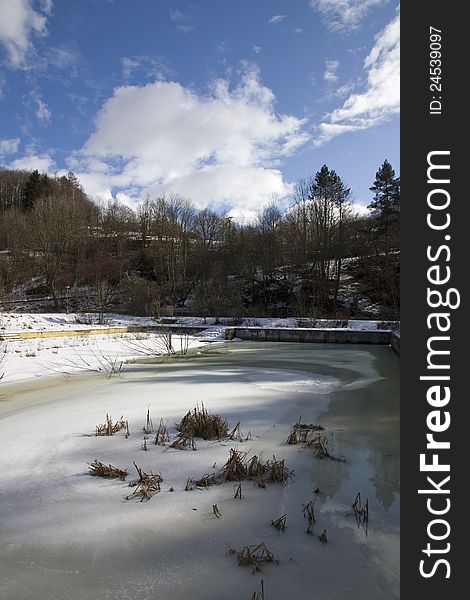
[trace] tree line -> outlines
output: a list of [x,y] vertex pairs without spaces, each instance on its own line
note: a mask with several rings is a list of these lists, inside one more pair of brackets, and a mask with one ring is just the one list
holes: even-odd
[[243,224],[207,208],[198,210],[189,199],[173,194],[154,198],[148,197],[133,209],[115,200],[99,205],[89,199],[74,174],[53,177],[34,171],[0,170],[0,298],[4,306],[21,296],[28,298],[48,297],[56,310],[123,310],[138,314],[152,314],[172,307],[177,311],[201,315],[262,316],[361,317],[399,318],[399,248],[400,180],[386,159],[378,170],[371,186],[370,215],[360,216],[353,208],[349,190],[336,172],[325,165],[315,174],[297,182],[287,207],[283,210],[274,202],[260,209],[254,222]]

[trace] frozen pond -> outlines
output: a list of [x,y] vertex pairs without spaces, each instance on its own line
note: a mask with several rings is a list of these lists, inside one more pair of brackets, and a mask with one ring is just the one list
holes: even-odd
[[[263,578],[266,600],[301,598],[321,600],[399,599],[399,360],[388,347],[234,342],[207,355],[160,364],[133,364],[119,377],[86,376],[45,381],[0,391],[0,433],[3,477],[0,492],[0,600],[148,600],[152,599],[249,600]],[[202,401],[210,412],[222,415],[232,428],[239,420],[248,442],[197,442],[197,452],[153,445],[149,434],[148,451],[142,449],[145,420],[148,406],[155,426],[162,418],[175,436],[175,425],[187,411]],[[265,490],[248,481],[242,483],[244,499],[235,499],[233,481],[202,490],[184,491],[187,479],[213,473],[226,462],[231,447],[268,458],[284,459],[296,475],[286,487],[269,483]],[[128,470],[134,480],[133,460],[145,470],[162,473],[161,491],[146,502],[124,499],[132,491],[125,482],[89,476],[87,464],[96,459]],[[345,462],[316,458],[311,449],[285,444],[290,430],[301,413],[303,423],[322,423],[328,436],[333,432],[334,454],[345,456]],[[236,549],[263,541],[280,561],[253,574],[250,566],[238,566],[236,556],[227,553],[227,544]],[[115,420],[122,416],[129,421],[130,435],[126,440],[124,430],[111,437],[94,437],[95,425],[103,423],[107,412]],[[368,533],[358,526],[351,506],[358,492],[369,501]],[[302,509],[310,500],[315,501],[315,535],[307,535]],[[275,530],[270,521],[287,513],[286,531]],[[317,537],[326,529],[329,541],[323,545]],[[217,503],[222,518],[215,518],[211,509]]]

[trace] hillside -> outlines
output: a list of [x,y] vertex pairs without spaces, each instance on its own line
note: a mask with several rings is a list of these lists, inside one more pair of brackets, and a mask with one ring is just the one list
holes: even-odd
[[399,315],[399,203],[390,208],[377,191],[369,216],[358,216],[338,175],[324,166],[315,178],[299,182],[289,207],[282,212],[274,203],[260,210],[255,222],[241,223],[208,209],[197,209],[189,199],[171,195],[146,200],[132,208],[116,201],[98,205],[88,199],[75,175],[50,177],[36,172],[0,171],[0,309],[5,310],[98,312],[101,316],[110,311],[146,316],[165,314],[209,316],[256,317],[369,318],[397,319]]

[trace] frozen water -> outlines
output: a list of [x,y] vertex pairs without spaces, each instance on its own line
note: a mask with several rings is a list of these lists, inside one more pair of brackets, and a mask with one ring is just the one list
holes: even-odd
[[[390,599],[399,598],[399,488],[398,359],[388,347],[241,343],[201,356],[159,364],[136,364],[127,368],[121,377],[78,376],[70,379],[51,379],[9,389],[0,406],[0,432],[3,473],[0,495],[0,596],[1,600],[194,599],[249,599],[263,577],[267,600],[314,597],[320,600]],[[251,433],[251,441],[215,443],[196,440],[197,452],[154,446],[149,435],[148,452],[142,451],[143,431],[148,406],[155,426],[162,417],[173,436],[178,420],[198,402],[227,419],[230,427],[240,421],[243,434]],[[236,447],[250,453],[284,460],[297,474],[286,487],[273,484],[264,489],[244,481],[242,500],[234,499],[232,482],[202,490],[183,491],[187,478],[215,472],[227,460],[230,447]],[[147,502],[124,501],[131,490],[125,483],[88,476],[87,465],[95,459],[127,469],[134,480],[133,463],[163,475],[162,491]],[[334,454],[345,456],[346,462],[315,458],[310,450],[285,444],[290,429],[301,413],[303,423],[321,423],[332,436]],[[226,554],[226,543],[236,549],[263,541],[279,557],[280,565],[267,565],[253,576],[249,567],[237,566],[235,556]],[[112,437],[94,437],[95,425],[103,422],[107,411],[115,421],[122,415],[129,421],[131,435],[127,440],[122,431]],[[351,506],[358,491],[369,500],[370,512],[368,536],[356,523]],[[314,499],[316,520],[313,537],[307,534],[301,506]],[[283,533],[274,529],[269,522],[287,512],[287,528]],[[326,528],[329,542],[322,545],[317,536]],[[217,503],[223,518],[213,518],[212,505]]]

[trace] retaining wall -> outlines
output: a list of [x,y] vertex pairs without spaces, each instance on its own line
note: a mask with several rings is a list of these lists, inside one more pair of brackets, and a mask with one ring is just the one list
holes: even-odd
[[391,337],[391,346],[394,351],[397,355],[400,355],[400,335],[394,332],[392,332]]
[[70,337],[92,335],[117,334],[128,333],[151,332],[166,331],[170,330],[175,333],[190,334],[197,334],[210,326],[203,326],[155,325],[153,326],[139,326],[117,327],[102,327],[82,329],[52,330],[36,331],[38,330],[12,332],[0,334],[0,341],[11,341],[21,339],[47,338],[60,337]]
[[225,336],[229,340],[235,338],[250,341],[283,342],[324,343],[372,344],[391,345],[391,331],[368,331],[345,329],[297,328],[270,328],[248,327],[227,327]]

